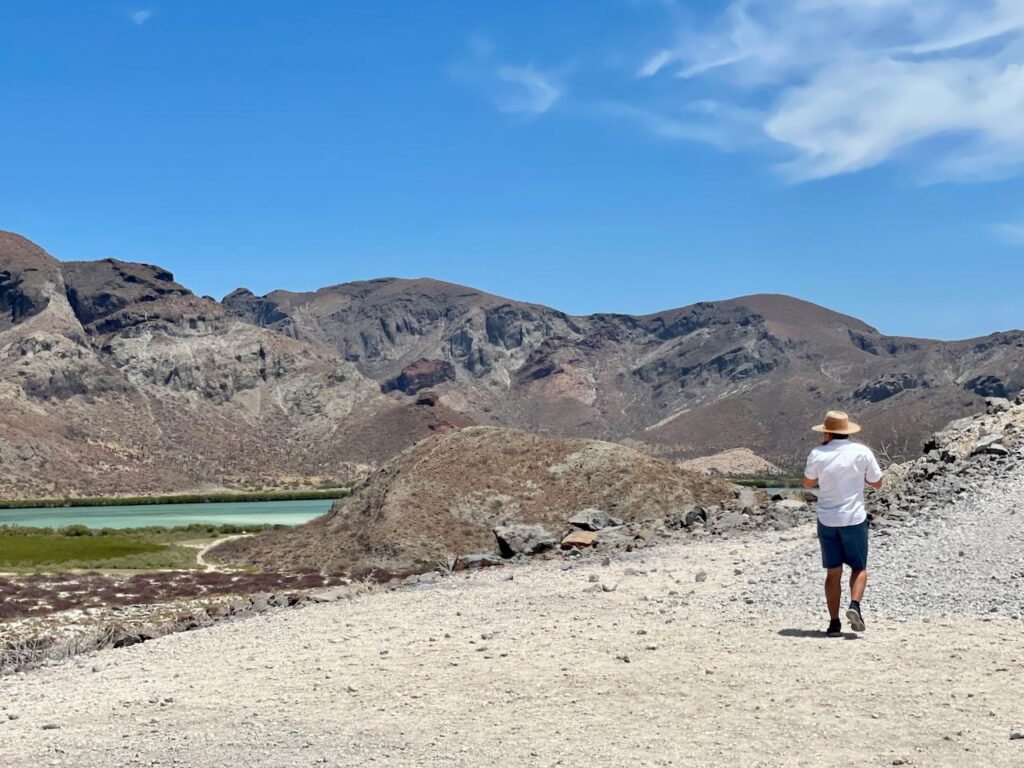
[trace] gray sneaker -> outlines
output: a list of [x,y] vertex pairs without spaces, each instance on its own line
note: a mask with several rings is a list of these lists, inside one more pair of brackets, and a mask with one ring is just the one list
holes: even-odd
[[856,632],[865,632],[866,626],[861,614],[859,607],[851,605],[847,611],[846,616],[850,624],[852,630]]

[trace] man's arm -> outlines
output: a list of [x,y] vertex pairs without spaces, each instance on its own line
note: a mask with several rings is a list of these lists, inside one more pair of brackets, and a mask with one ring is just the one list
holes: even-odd
[[818,486],[818,477],[819,473],[816,464],[814,450],[809,455],[806,462],[802,480],[802,487],[810,489]]
[[877,459],[869,449],[868,454],[869,459],[868,466],[865,473],[865,480],[866,484],[875,489],[881,489],[883,482],[883,473],[878,463]]

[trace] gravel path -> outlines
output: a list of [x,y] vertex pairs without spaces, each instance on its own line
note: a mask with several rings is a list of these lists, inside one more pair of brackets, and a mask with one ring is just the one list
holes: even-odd
[[[1002,615],[1016,620],[1024,616],[1024,470],[986,481],[969,496],[925,516],[911,518],[907,524],[887,530],[888,535],[872,535],[869,559],[869,582],[863,606],[867,620],[874,612],[895,619],[928,619],[947,616]],[[800,534],[804,541],[784,556],[770,556],[757,570],[756,588],[749,593],[794,610],[811,606],[816,612],[822,599],[820,579],[806,579],[806,574],[821,564],[813,525]],[[844,583],[844,605],[848,596]]]
[[[1008,582],[1007,556],[1019,557],[1020,516],[1000,515],[1001,505],[1020,496],[1019,478],[1010,495],[988,497],[971,516],[952,509],[936,536],[895,538],[876,547],[868,632],[842,641],[823,638],[819,564],[811,525],[788,532],[669,544],[603,565],[590,559],[566,571],[558,561],[457,576],[434,586],[368,595],[351,601],[270,613],[0,679],[0,763],[4,768],[150,766],[418,766],[790,766],[1019,766],[1024,764],[1024,740],[1010,740],[1011,729],[1024,724],[1024,625],[1003,613],[988,615],[988,598],[1011,594],[1011,585],[988,579],[994,564]],[[943,568],[958,576],[956,597],[933,585],[929,576]],[[964,616],[958,600],[987,615]],[[911,566],[919,578],[904,578]]]

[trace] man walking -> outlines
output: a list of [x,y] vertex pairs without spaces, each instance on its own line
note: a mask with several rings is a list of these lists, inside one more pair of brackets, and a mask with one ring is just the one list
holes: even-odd
[[817,505],[818,531],[823,566],[826,570],[825,591],[830,620],[827,632],[828,637],[841,637],[842,626],[839,616],[841,597],[843,564],[851,568],[850,582],[851,602],[846,615],[854,632],[866,630],[860,606],[867,580],[868,523],[864,497],[864,484],[881,489],[883,475],[876,458],[868,447],[850,440],[849,436],[860,431],[860,426],[850,421],[847,413],[829,410],[823,424],[812,427],[814,431],[823,433],[823,444],[812,450],[807,460],[803,483],[804,487],[819,489]]

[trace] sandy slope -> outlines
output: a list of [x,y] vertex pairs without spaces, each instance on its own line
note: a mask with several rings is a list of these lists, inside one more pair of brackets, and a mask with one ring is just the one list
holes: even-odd
[[[871,615],[868,634],[830,641],[813,632],[822,627],[818,605],[765,608],[743,602],[763,563],[814,546],[809,526],[790,533],[753,536],[740,541],[671,544],[604,567],[594,560],[564,572],[557,561],[454,578],[436,586],[367,596],[351,602],[264,615],[0,680],[0,766],[261,766],[626,765],[887,766],[900,759],[917,766],[1024,765],[1024,741],[1009,741],[1010,728],[1024,722],[1024,624],[1006,618],[894,621]],[[618,586],[614,592],[591,591],[590,575]],[[800,578],[819,579],[815,563]],[[876,578],[876,589],[885,590],[885,573]]]

